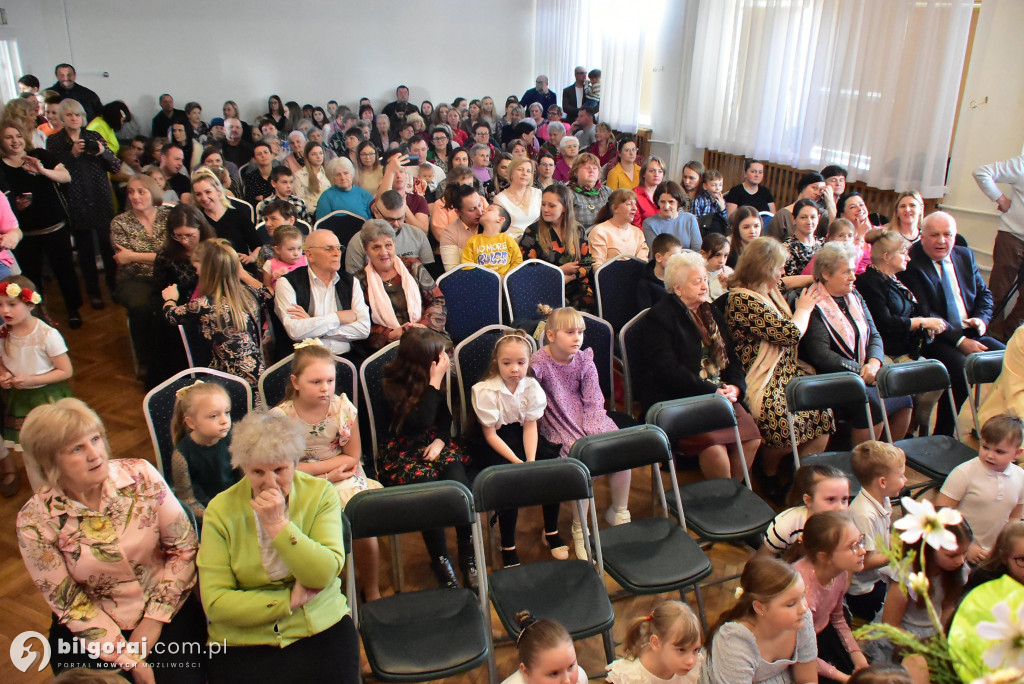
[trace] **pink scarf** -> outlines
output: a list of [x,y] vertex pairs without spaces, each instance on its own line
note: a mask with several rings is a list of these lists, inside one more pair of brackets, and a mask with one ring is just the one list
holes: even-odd
[[865,316],[858,297],[851,293],[843,298],[856,327],[856,336],[853,326],[838,305],[834,297],[828,293],[823,284],[816,282],[810,287],[820,295],[816,305],[825,322],[827,329],[835,342],[843,344],[844,348],[856,352],[855,360],[862,365],[866,360],[866,350],[868,339],[868,328]]
[[[390,298],[384,288],[383,280],[368,262],[364,270],[366,275],[367,291],[372,323],[382,325],[390,329],[401,329]],[[401,283],[406,300],[406,306],[409,322],[419,322],[422,314],[422,298],[418,285],[400,258],[394,258],[395,268]]]

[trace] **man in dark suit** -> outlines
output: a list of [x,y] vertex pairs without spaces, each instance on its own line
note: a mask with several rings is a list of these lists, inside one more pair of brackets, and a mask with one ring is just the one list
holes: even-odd
[[583,102],[585,81],[588,73],[585,67],[577,66],[574,71],[575,83],[563,89],[562,96],[562,108],[565,113],[565,124],[572,124],[576,119],[579,108],[582,106]]
[[[986,334],[993,311],[993,296],[980,275],[971,250],[966,247],[955,246],[956,224],[953,216],[941,211],[927,216],[922,224],[921,241],[910,249],[910,264],[898,277],[915,295],[928,315],[943,318],[947,324],[946,330],[936,335],[932,343],[924,345],[923,356],[940,360],[949,371],[957,412],[969,394],[963,372],[966,356],[975,352],[1005,348],[1002,343]],[[947,400],[939,400],[935,434],[953,434],[955,416],[951,414]]]

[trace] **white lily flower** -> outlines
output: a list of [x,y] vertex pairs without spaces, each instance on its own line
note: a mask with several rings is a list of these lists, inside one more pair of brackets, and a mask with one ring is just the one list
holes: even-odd
[[928,595],[930,585],[927,577],[924,572],[918,572],[916,573],[910,573],[907,578],[909,588],[914,592],[915,596],[919,597]]
[[1021,684],[1024,680],[1024,671],[1016,668],[1009,668],[996,671],[981,678],[974,680],[971,684]]
[[894,523],[894,528],[901,530],[900,539],[909,544],[915,543],[923,537],[925,543],[935,549],[955,550],[958,546],[955,536],[946,526],[960,524],[963,519],[959,511],[951,508],[943,508],[936,512],[932,503],[927,500],[917,501],[909,497],[903,497],[901,501],[904,509],[907,513],[904,517]]
[[984,651],[983,660],[987,667],[994,670],[1003,666],[1024,667],[1024,603],[1018,608],[1016,619],[1011,615],[1011,610],[1006,603],[1000,602],[993,607],[992,612],[997,622],[980,622],[977,626],[977,634],[984,639],[994,642]]

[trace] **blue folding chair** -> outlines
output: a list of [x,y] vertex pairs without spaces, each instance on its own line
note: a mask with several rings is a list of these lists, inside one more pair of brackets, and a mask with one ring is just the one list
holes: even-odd
[[598,315],[609,323],[616,332],[641,310],[637,295],[638,286],[641,281],[646,264],[643,260],[633,257],[621,257],[602,264],[595,273],[595,286],[598,303]]
[[468,264],[447,272],[437,278],[437,284],[444,295],[448,312],[446,327],[455,345],[484,327],[501,323],[501,277],[493,270],[474,264]]
[[563,272],[557,267],[545,261],[535,259],[531,259],[510,270],[505,276],[503,283],[509,318],[507,322],[512,323],[523,320],[535,320],[542,317],[538,312],[537,306],[542,304],[557,308],[565,306],[565,284]]
[[190,368],[176,374],[155,387],[146,394],[143,401],[144,414],[156,457],[156,466],[162,474],[171,472],[171,458],[174,448],[171,433],[171,426],[177,391],[193,384],[198,380],[205,382],[214,382],[224,387],[231,399],[231,415],[233,423],[239,421],[252,409],[252,389],[246,381],[238,377],[222,371],[206,368]]
[[[454,352],[455,375],[457,379],[460,404],[460,428],[465,430],[472,407],[471,389],[473,385],[481,379],[488,367],[496,344],[500,337],[514,329],[503,325],[489,325],[472,334],[456,346]],[[531,339],[531,353],[535,350]]]
[[251,222],[255,223],[256,216],[254,206],[247,201],[234,197],[228,197],[229,201],[234,207],[242,210],[248,213]]
[[597,368],[602,393],[608,401],[609,407],[614,408],[613,379],[613,356],[614,332],[609,322],[586,312],[581,312],[585,323],[584,339],[582,349],[592,348],[594,352],[594,362]]
[[638,400],[636,393],[640,379],[640,365],[643,358],[644,350],[642,338],[643,326],[639,324],[650,309],[645,309],[638,313],[622,327],[618,336],[623,365],[625,381],[625,412],[633,416],[633,403]]

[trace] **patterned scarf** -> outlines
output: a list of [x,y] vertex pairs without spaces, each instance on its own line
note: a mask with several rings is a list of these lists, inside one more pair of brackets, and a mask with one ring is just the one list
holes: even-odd
[[721,371],[728,365],[728,357],[725,343],[713,314],[713,310],[710,302],[702,302],[695,311],[683,305],[695,324],[701,337],[703,347],[708,350],[708,357],[702,369],[702,375],[708,380],[713,381],[720,377]]
[[816,305],[824,320],[829,333],[836,342],[841,344],[854,355],[854,360],[862,364],[866,361],[866,352],[868,333],[868,327],[865,315],[857,296],[852,293],[840,298],[845,302],[854,324],[852,324],[840,307],[836,298],[829,293],[822,283],[816,283],[810,287],[819,293],[819,298]]

